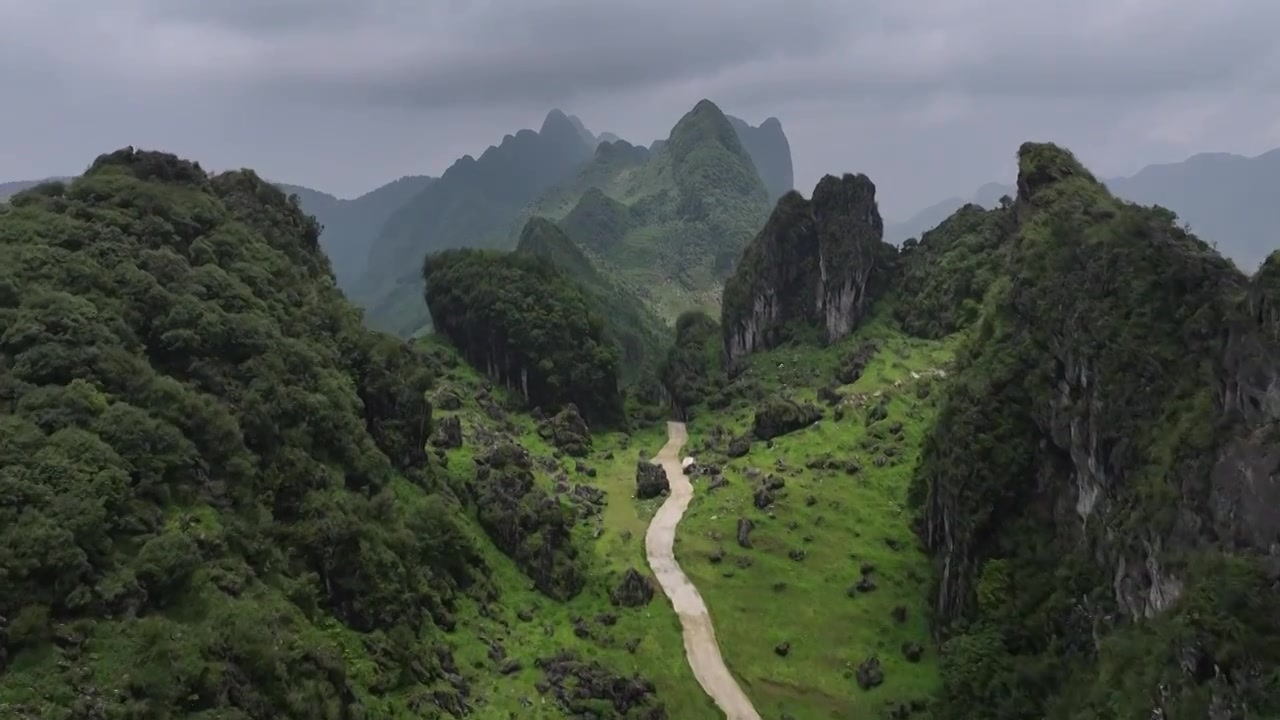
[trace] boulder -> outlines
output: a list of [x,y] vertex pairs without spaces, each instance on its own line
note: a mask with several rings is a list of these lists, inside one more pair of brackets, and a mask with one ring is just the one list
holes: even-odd
[[665,472],[661,466],[647,461],[641,461],[637,463],[636,480],[636,498],[641,499],[650,499],[668,493],[670,489],[669,482]]
[[615,605],[625,607],[638,607],[646,605],[651,601],[654,595],[654,587],[648,578],[633,568],[628,568],[619,584],[610,594],[611,602]]

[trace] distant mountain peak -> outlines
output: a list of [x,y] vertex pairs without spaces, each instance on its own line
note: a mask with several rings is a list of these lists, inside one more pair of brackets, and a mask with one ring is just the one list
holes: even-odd
[[775,202],[787,192],[794,189],[794,172],[789,142],[778,119],[771,116],[755,128],[744,120],[730,115],[726,116],[753,162],[758,173],[768,189],[771,201]]
[[700,101],[675,124],[668,138],[664,151],[674,152],[677,159],[683,158],[696,147],[705,142],[717,142],[734,154],[748,157],[735,129],[726,115],[712,101],[704,99]]
[[580,122],[576,124],[562,111],[558,109],[552,109],[546,116],[539,132],[540,135],[546,135],[549,133],[562,133],[567,131],[578,135],[579,128],[583,128]]

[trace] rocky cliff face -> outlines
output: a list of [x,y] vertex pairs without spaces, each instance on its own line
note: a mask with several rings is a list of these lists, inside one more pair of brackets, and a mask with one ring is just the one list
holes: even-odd
[[845,336],[855,328],[885,284],[896,254],[893,248],[882,241],[883,225],[875,200],[875,185],[864,175],[845,175],[841,178],[826,176],[819,182],[810,201],[793,191],[782,197],[764,228],[745,250],[732,277],[726,282],[722,310],[725,355],[729,368],[738,367],[746,354],[772,347],[805,328],[817,328],[828,342]]
[[[967,687],[952,689],[975,706],[1004,703],[1002,717],[1245,717],[1222,710],[1271,707],[1256,679],[1280,651],[1261,640],[1241,640],[1237,634],[1274,638],[1277,631],[1257,614],[1280,617],[1280,595],[1274,588],[1280,557],[1280,347],[1276,344],[1273,271],[1249,280],[1204,243],[1181,230],[1170,212],[1117,202],[1066,150],[1028,142],[1021,149],[1015,229],[1004,273],[987,296],[988,309],[961,356],[960,367],[923,453],[912,495],[921,512],[921,536],[939,561],[936,609],[945,648],[958,667],[984,664],[986,676],[969,675]],[[1033,686],[1074,689],[1047,698]],[[1118,699],[1114,687],[1140,690]]]

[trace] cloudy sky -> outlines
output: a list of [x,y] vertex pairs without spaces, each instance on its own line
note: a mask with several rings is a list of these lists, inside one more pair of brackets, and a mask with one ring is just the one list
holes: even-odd
[[439,174],[461,154],[476,154],[520,127],[537,127],[551,106],[576,114],[595,132],[609,130],[638,143],[665,136],[677,118],[704,96],[751,123],[778,116],[792,144],[798,188],[806,192],[826,172],[861,171],[877,182],[883,213],[895,219],[949,195],[967,194],[987,180],[1011,180],[1015,147],[1028,138],[1066,144],[1103,177],[1131,173],[1148,163],[1178,160],[1205,150],[1253,155],[1280,145],[1280,1],[1256,0],[678,0],[0,0],[0,181],[80,172],[95,155],[127,144],[169,150],[216,169],[251,166],[267,177],[350,196],[406,174]]

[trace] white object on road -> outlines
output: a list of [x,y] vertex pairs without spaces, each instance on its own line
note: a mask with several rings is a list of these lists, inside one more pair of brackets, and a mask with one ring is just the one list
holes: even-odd
[[683,471],[687,473],[693,468],[695,467],[696,463],[695,459],[691,456],[684,458],[681,463]]

